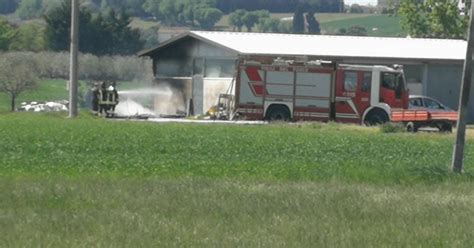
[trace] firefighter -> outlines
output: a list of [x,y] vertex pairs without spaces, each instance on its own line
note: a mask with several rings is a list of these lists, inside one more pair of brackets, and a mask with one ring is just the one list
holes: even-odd
[[107,100],[107,94],[106,82],[101,82],[100,88],[99,91],[99,115],[102,116],[106,116],[107,114],[108,109]]
[[92,94],[92,112],[95,116],[96,115],[99,113],[99,104],[100,92],[99,94],[100,89],[99,88],[99,84],[96,82],[91,90]]
[[116,89],[116,84],[115,82],[111,82],[107,88],[107,97],[108,111],[107,116],[113,116],[114,114],[115,108],[119,101],[118,97],[118,93]]

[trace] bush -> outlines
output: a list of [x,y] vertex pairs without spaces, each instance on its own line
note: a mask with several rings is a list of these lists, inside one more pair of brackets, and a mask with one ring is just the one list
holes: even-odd
[[380,126],[380,131],[383,133],[397,133],[404,132],[405,130],[404,125],[400,123],[396,123],[388,122]]

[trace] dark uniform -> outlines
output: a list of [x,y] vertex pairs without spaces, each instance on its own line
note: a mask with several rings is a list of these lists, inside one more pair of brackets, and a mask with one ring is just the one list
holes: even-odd
[[115,109],[115,108],[119,101],[119,98],[118,93],[115,86],[115,84],[113,81],[107,89],[107,103],[109,107],[108,108],[108,116],[113,116]]
[[99,89],[98,85],[94,85],[94,87],[92,89],[92,113],[94,114],[98,114],[99,108],[99,104],[100,92],[99,94],[100,89]]
[[107,92],[106,83],[104,82],[102,82],[99,91],[99,115],[107,115],[108,108],[107,99]]
[[97,95],[99,110],[99,115],[110,117],[114,115],[115,107],[118,103],[119,102],[118,97],[118,93],[115,87],[115,83],[110,83],[102,82],[102,83]]

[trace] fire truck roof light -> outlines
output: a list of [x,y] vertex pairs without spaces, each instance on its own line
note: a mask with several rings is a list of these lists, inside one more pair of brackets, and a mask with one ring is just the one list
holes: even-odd
[[278,58],[274,59],[273,64],[276,65],[288,65],[294,63],[294,60],[287,60],[280,58],[282,57],[276,57]]
[[403,69],[403,65],[395,64],[393,66],[394,69]]
[[311,65],[315,65],[319,66],[324,65],[330,65],[334,63],[332,61],[318,60],[309,60],[311,61],[307,61],[306,64]]

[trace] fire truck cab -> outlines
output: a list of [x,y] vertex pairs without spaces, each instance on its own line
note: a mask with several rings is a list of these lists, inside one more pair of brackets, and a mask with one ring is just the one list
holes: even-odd
[[371,125],[383,123],[391,120],[391,114],[394,109],[408,109],[408,91],[405,83],[403,71],[400,66],[374,66],[337,64],[333,62],[315,60],[303,61],[266,58],[239,59],[237,67],[237,75],[235,85],[235,103],[234,116],[249,120],[262,120],[327,121],[331,120],[339,122],[354,123],[359,123]]

